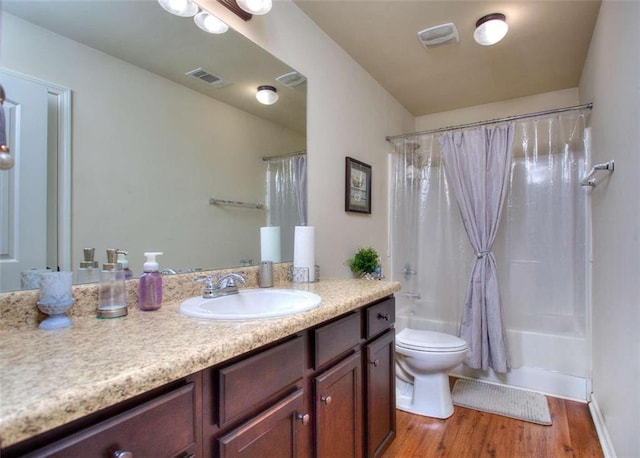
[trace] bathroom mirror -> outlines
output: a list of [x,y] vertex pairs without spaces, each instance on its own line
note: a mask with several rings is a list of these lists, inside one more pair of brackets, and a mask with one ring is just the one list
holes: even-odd
[[[303,76],[234,30],[218,36],[201,31],[191,18],[175,17],[162,9],[156,1],[47,1],[3,0],[0,43],[0,78],[19,77],[40,85],[70,90],[70,196],[52,196],[51,188],[40,195],[30,188],[20,193],[20,198],[70,203],[70,265],[60,265],[63,270],[75,270],[82,259],[82,248],[95,247],[97,260],[104,263],[106,248],[127,249],[130,266],[136,276],[140,275],[145,251],[163,251],[159,266],[177,271],[241,266],[260,262],[260,227],[266,225],[265,196],[266,158],[306,150],[306,83]],[[43,247],[56,231],[58,211],[47,204],[48,217],[40,235],[22,234],[22,226],[16,226],[18,237]],[[51,119],[65,120],[64,106],[49,103],[48,132],[62,145],[66,133],[51,126]],[[260,105],[254,95],[261,84],[276,87],[280,99],[273,106]],[[54,236],[48,245],[50,254],[45,264],[26,265],[24,269],[50,266],[58,248]],[[211,198],[257,205],[253,206],[210,205]],[[12,287],[3,284],[2,290],[19,289],[19,270],[13,273]],[[10,277],[9,263],[0,264],[3,279]],[[20,164],[10,172],[16,174],[27,161]]]

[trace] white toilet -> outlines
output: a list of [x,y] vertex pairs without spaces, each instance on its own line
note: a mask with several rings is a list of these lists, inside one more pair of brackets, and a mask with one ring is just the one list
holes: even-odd
[[397,408],[409,412],[425,416],[445,419],[453,414],[453,406],[449,384],[449,371],[462,363],[467,351],[467,345],[464,340],[455,336],[438,332],[411,329],[405,328],[396,335],[396,342]]

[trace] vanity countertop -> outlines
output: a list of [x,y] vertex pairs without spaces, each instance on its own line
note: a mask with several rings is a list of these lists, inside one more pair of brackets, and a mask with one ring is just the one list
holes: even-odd
[[330,279],[311,284],[290,284],[278,286],[310,291],[320,295],[323,303],[316,309],[292,316],[269,319],[225,322],[194,319],[179,314],[179,301],[165,302],[159,311],[143,312],[131,307],[127,317],[101,321],[93,316],[73,317],[73,327],[61,330],[45,331],[29,326],[2,329],[0,341],[0,446],[5,447],[224,361],[318,324],[398,291],[401,285],[397,282],[350,279]]

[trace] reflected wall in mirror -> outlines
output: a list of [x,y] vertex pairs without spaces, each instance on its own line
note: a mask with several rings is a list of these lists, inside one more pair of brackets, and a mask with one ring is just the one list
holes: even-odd
[[[290,87],[277,81],[276,77],[296,71],[231,29],[224,35],[210,35],[198,29],[190,18],[179,18],[164,11],[155,1],[45,1],[3,0],[0,45],[0,77],[11,75],[71,90],[71,243],[70,265],[59,265],[64,270],[75,270],[82,259],[82,248],[95,247],[97,261],[104,262],[107,247],[128,250],[131,269],[139,276],[146,251],[164,251],[159,260],[161,268],[186,269],[208,269],[238,266],[244,260],[260,261],[260,229],[269,220],[265,210],[208,204],[211,197],[227,200],[264,203],[266,166],[262,158],[306,149],[306,83]],[[11,253],[11,239],[1,258],[2,290],[20,289],[19,280],[8,269],[20,257]],[[280,98],[274,106],[259,105],[254,96],[258,85],[276,86]],[[22,199],[61,201],[33,187],[7,199],[7,206],[22,204]],[[47,245],[42,238],[55,231],[57,211],[49,206],[49,229],[37,238],[17,230],[15,239],[31,240],[33,245]],[[228,83],[220,88],[186,74],[200,67]],[[55,266],[57,246],[55,240],[49,244],[48,266]],[[19,270],[46,267],[38,264],[20,266]],[[18,151],[16,174],[24,168]],[[27,180],[16,175],[8,179],[8,183]],[[11,217],[6,227],[17,227]]]

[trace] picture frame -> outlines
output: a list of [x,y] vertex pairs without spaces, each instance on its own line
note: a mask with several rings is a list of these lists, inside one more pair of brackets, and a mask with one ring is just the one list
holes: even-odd
[[372,167],[365,163],[350,157],[346,157],[345,164],[345,211],[352,212],[371,214],[371,196],[372,174]]

